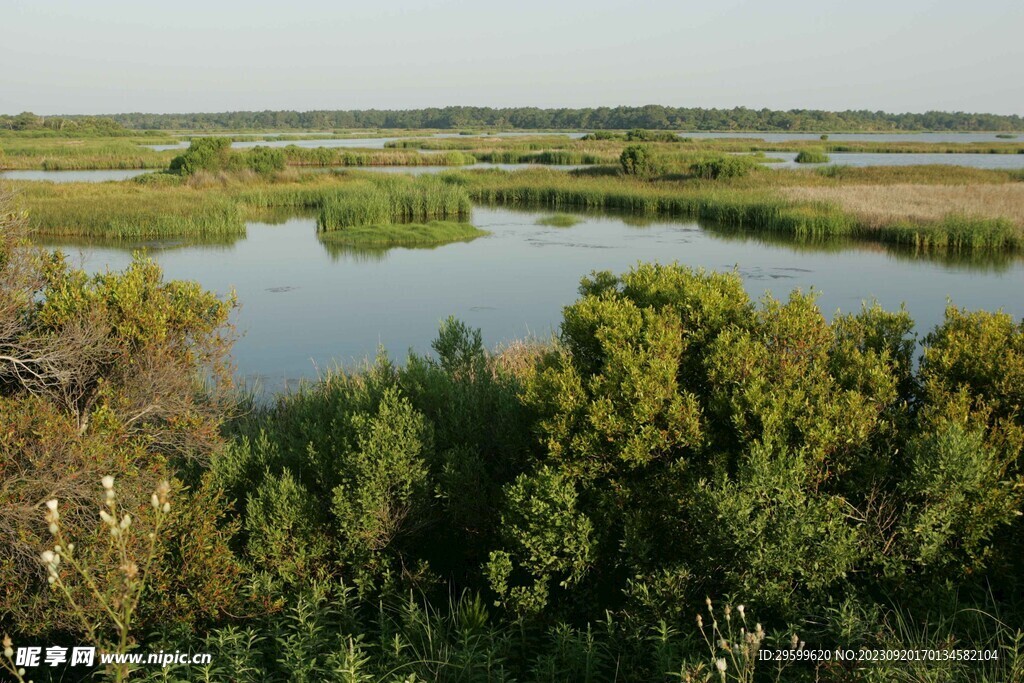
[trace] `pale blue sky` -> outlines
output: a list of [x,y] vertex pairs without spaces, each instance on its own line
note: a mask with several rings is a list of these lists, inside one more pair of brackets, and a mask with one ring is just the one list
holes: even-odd
[[501,3],[462,0],[322,1],[305,0],[251,1],[4,0],[0,5],[0,114],[30,110],[40,113],[189,112],[226,110],[412,108],[450,105],[567,107],[654,103],[675,106],[864,109],[895,111],[956,110],[1024,114],[1024,2],[1017,0],[950,1],[719,0],[715,1],[523,0]]

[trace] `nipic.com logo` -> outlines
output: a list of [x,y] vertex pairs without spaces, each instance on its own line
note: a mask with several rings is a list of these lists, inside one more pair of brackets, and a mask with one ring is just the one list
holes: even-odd
[[30,668],[43,666],[56,667],[64,665],[71,667],[82,666],[91,667],[96,665],[123,664],[145,665],[167,667],[173,665],[204,665],[212,662],[212,655],[208,653],[170,652],[163,651],[147,653],[98,653],[95,647],[77,646],[73,647],[53,646],[48,647],[34,646],[16,647],[14,661],[17,668]]

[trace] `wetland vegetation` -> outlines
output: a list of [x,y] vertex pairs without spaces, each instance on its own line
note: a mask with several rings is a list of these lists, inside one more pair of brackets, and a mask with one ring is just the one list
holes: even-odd
[[[0,166],[7,168],[154,168],[155,172],[120,182],[56,184],[13,180],[0,189],[0,460],[0,625],[20,642],[93,643],[113,649],[190,649],[215,654],[209,667],[102,671],[140,681],[199,675],[214,681],[814,680],[1021,680],[1024,676],[1024,322],[1007,313],[949,307],[936,327],[917,330],[908,312],[870,304],[830,317],[813,295],[799,289],[751,298],[740,275],[652,262],[584,276],[554,335],[485,348],[482,333],[452,318],[443,322],[431,350],[323,371],[290,391],[263,398],[238,387],[230,366],[235,298],[165,277],[156,262],[140,254],[122,271],[85,272],[31,241],[112,245],[204,241],[230,248],[256,219],[277,222],[300,213],[327,253],[340,256],[460,243],[445,250],[470,249],[494,241],[504,222],[473,224],[473,207],[530,208],[526,229],[568,244],[590,211],[611,212],[635,222],[696,218],[725,239],[787,240],[786,246],[840,253],[854,243],[902,255],[1009,265],[1024,249],[1024,173],[948,166],[771,168],[764,154],[785,149],[822,164],[832,152],[918,150],[921,143],[685,139],[659,129],[705,117],[692,127],[804,125],[807,129],[1023,128],[1017,117],[989,117],[967,126],[955,116],[793,112],[780,119],[738,110],[563,110],[447,110],[411,112],[323,112],[275,118],[276,128],[375,129],[410,124],[426,129],[477,125],[604,128],[580,140],[550,135],[431,138],[409,134],[381,149],[231,147],[233,135],[191,137],[188,148],[158,152],[142,146],[166,137],[121,126],[264,128],[265,114],[123,116],[108,120],[0,117]],[[836,646],[853,648],[986,648],[1000,653],[988,661],[812,663],[765,667],[756,651]],[[441,174],[413,177],[331,167],[452,165]],[[939,143],[927,151],[1019,153],[1021,143]],[[96,501],[133,515],[114,535],[93,520]],[[537,164],[519,171],[459,169],[475,162]],[[396,298],[395,315],[413,315],[415,290]],[[269,267],[259,273],[259,287],[284,295]],[[572,172],[550,171],[544,164],[586,164]],[[363,275],[363,287],[402,287]],[[366,296],[357,287],[330,295]]]
[[343,172],[309,173],[281,169],[281,155],[260,148],[234,153],[219,143],[205,141],[194,145],[220,145],[221,151],[200,162],[187,162],[190,151],[178,158],[176,169],[191,172],[145,175],[123,183],[70,183],[60,185],[17,183],[33,229],[42,234],[111,237],[223,234],[243,231],[246,210],[289,207],[320,211],[321,228],[467,218],[470,202],[562,209],[614,209],[645,216],[688,217],[808,239],[843,237],[906,244],[922,249],[979,250],[1019,250],[1024,244],[1024,224],[1020,211],[1021,173],[964,169],[956,167],[847,168],[825,167],[809,174],[760,168],[755,157],[730,155],[706,157],[660,155],[639,144],[624,149],[619,167],[594,167],[593,172],[497,171],[448,172],[437,177],[385,178]]
[[[19,214],[6,202],[0,274],[0,381],[3,520],[12,533],[4,548],[2,609],[17,625],[14,642],[93,642],[117,650],[119,634],[130,632],[146,650],[191,646],[215,655],[209,666],[108,670],[140,681],[182,676],[230,680],[400,680],[706,680],[724,660],[729,681],[744,672],[786,682],[872,680],[914,673],[990,682],[1012,680],[1021,667],[1022,449],[1024,445],[1024,325],[1007,314],[949,308],[943,323],[917,339],[908,313],[871,306],[827,320],[810,294],[751,300],[738,275],[651,264],[584,277],[555,338],[486,350],[479,332],[451,318],[442,324],[430,355],[411,354],[398,364],[383,353],[363,367],[332,371],[263,405],[235,392],[227,367],[232,303],[189,283],[166,281],[155,263],[139,256],[125,272],[88,275],[22,241]],[[831,647],[834,642],[853,649],[960,646],[996,649],[998,659],[861,665],[833,661],[765,666],[758,648]],[[105,613],[121,614],[127,557],[147,587],[129,626]],[[117,535],[96,533],[95,503],[132,513]],[[416,197],[431,185],[401,178],[375,190]],[[449,184],[471,194],[501,174],[472,174]],[[42,548],[60,585],[50,588],[36,558]],[[350,181],[364,191],[372,179]]]

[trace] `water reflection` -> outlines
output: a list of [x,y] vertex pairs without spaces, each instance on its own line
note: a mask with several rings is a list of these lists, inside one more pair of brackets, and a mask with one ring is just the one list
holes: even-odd
[[[924,332],[941,321],[948,297],[966,308],[1002,308],[1016,317],[1024,316],[1024,260],[1008,255],[916,254],[912,250],[845,240],[797,241],[781,235],[745,232],[722,226],[594,212],[570,212],[584,219],[574,227],[558,228],[535,224],[551,211],[475,207],[471,222],[492,235],[429,249],[356,249],[319,240],[314,217],[273,212],[247,225],[247,235],[230,245],[150,243],[150,248],[169,278],[193,279],[214,292],[236,291],[241,305],[236,321],[244,335],[235,346],[236,361],[242,377],[260,377],[268,390],[280,388],[285,380],[311,376],[334,361],[355,362],[374,354],[381,343],[398,356],[409,348],[428,353],[439,321],[451,314],[482,330],[488,346],[527,336],[545,336],[557,329],[563,307],[576,299],[579,279],[595,270],[624,271],[639,261],[678,262],[689,266],[742,273],[747,291],[756,299],[768,291],[783,297],[795,287],[820,291],[819,305],[825,313],[858,311],[862,301],[875,299],[892,310],[904,303]],[[54,240],[49,245],[73,246],[87,270],[122,269],[140,245]]]

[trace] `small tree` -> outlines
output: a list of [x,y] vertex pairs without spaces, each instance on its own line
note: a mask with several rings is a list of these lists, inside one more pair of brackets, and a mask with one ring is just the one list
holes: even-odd
[[620,156],[620,163],[622,170],[625,175],[638,176],[645,176],[649,174],[651,170],[651,166],[650,153],[646,146],[640,145],[634,145],[625,148]]

